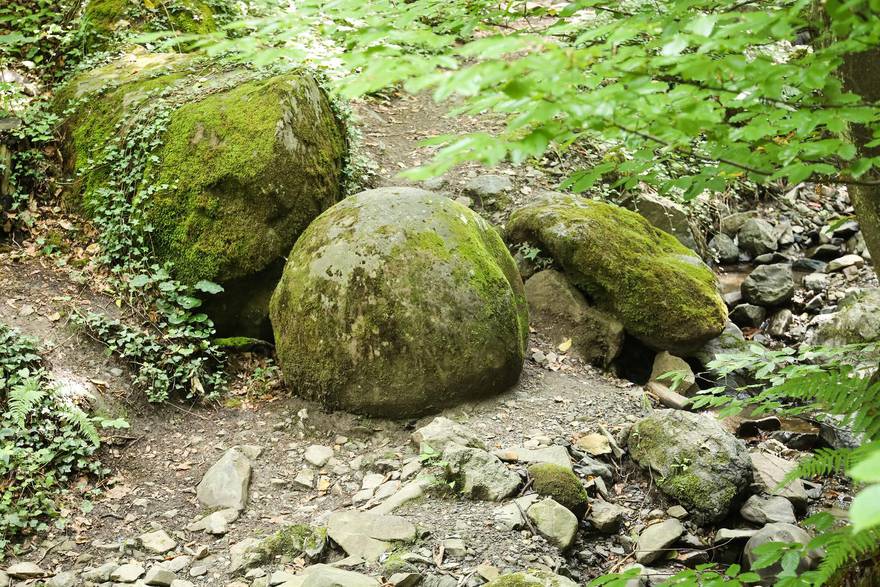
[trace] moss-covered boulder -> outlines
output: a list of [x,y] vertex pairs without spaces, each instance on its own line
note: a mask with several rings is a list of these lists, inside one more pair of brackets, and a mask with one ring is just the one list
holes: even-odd
[[570,194],[548,193],[533,203],[514,212],[508,224],[508,238],[515,243],[529,242],[551,255],[573,283],[596,305],[618,318],[629,333],[654,348],[679,353],[695,349],[721,332],[727,319],[726,307],[717,290],[714,274],[696,255],[667,233],[653,226],[642,216],[615,205],[589,200]]
[[427,413],[458,402],[480,398],[504,390],[517,381],[523,361],[528,329],[527,307],[520,278],[514,262],[497,232],[482,218],[464,206],[429,192],[411,188],[385,188],[358,193],[331,208],[310,225],[291,250],[282,278],[272,298],[270,309],[279,363],[286,381],[294,391],[331,407],[395,418]]
[[530,466],[528,472],[532,482],[532,488],[540,495],[550,497],[555,501],[568,509],[580,519],[586,514],[588,507],[588,494],[577,476],[570,468],[551,463],[538,463]]
[[106,49],[119,34],[155,31],[168,31],[179,34],[208,33],[217,31],[217,17],[231,12],[232,2],[197,0],[180,0],[155,2],[151,3],[143,0],[82,0],[82,14],[80,20],[82,29],[81,36],[86,41],[86,48],[92,50]]
[[715,418],[707,415],[676,410],[660,410],[634,424],[628,443],[633,460],[653,472],[659,488],[666,494],[680,502],[699,522],[712,522],[723,519],[742,496],[752,481],[752,468],[751,459],[744,443],[725,430]]
[[65,123],[63,145],[70,173],[76,178],[64,201],[91,216],[103,214],[107,199],[104,187],[114,188],[119,179],[110,176],[107,152],[126,134],[162,119],[165,126],[142,177],[133,179],[142,197],[143,221],[152,227],[151,241],[160,260],[173,262],[174,276],[187,283],[209,280],[221,284],[226,290],[206,307],[222,334],[269,337],[268,301],[283,267],[283,259],[306,226],[339,198],[345,146],[344,130],[335,118],[326,95],[311,77],[296,72],[268,77],[246,70],[217,69],[206,63],[175,55],[133,54],[99,69],[75,77],[57,97],[58,110],[73,104],[73,112]]

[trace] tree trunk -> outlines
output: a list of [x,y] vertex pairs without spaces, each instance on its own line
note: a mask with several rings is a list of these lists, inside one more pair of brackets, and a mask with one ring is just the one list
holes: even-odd
[[[880,47],[863,52],[849,55],[845,61],[841,71],[846,89],[862,97],[862,102],[875,103],[880,101]],[[849,191],[868,249],[875,264],[880,264],[880,186],[850,186]],[[854,125],[850,132],[861,157],[873,157],[880,156],[880,147],[869,148],[864,146],[872,140],[870,130],[862,125]],[[869,177],[859,178],[874,181],[880,180],[880,173],[873,172]]]

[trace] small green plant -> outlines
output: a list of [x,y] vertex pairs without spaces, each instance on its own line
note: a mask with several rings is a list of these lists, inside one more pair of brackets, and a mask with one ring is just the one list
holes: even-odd
[[108,471],[94,455],[101,442],[99,428],[128,427],[122,419],[110,420],[89,415],[68,398],[60,395],[42,366],[35,342],[0,324],[0,474],[0,552],[4,552],[18,537],[48,529],[48,521],[59,516],[60,505],[72,480],[84,474],[102,476]]
[[524,259],[532,263],[538,270],[542,270],[550,268],[553,264],[553,259],[544,255],[542,250],[529,242],[524,242],[516,245],[516,249],[519,255]]

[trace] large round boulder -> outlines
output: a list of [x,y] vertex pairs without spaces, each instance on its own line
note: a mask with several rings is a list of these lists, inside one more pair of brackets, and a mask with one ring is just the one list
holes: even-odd
[[499,235],[486,221],[466,207],[430,192],[412,188],[383,188],[359,193],[332,207],[311,224],[293,247],[270,306],[279,363],[288,385],[300,395],[323,402],[327,407],[390,417],[403,417],[435,411],[445,406],[503,391],[517,381],[523,363],[528,327],[527,305],[517,268]]
[[633,459],[643,467],[648,468],[654,473],[659,488],[690,511],[695,519],[704,522],[714,522],[724,518],[750,485],[752,478],[751,459],[744,443],[725,430],[715,418],[706,415],[676,410],[657,410],[651,415],[637,422],[630,433],[628,444]]
[[344,129],[336,119],[325,94],[312,77],[297,72],[266,77],[244,69],[214,68],[181,55],[135,54],[76,77],[58,95],[59,108],[73,106],[64,126],[65,160],[76,180],[64,198],[68,205],[91,216],[106,214],[107,186],[115,187],[106,153],[128,134],[164,119],[164,127],[141,179],[133,178],[141,198],[142,221],[153,228],[149,236],[159,260],[171,262],[174,276],[189,285],[205,279],[221,284],[226,290],[206,308],[222,334],[269,337],[268,301],[283,268],[284,258],[308,223],[338,200],[346,145]]
[[640,215],[617,206],[568,194],[548,193],[533,203],[514,212],[508,224],[508,237],[515,243],[529,242],[550,254],[577,287],[595,304],[618,318],[629,333],[654,348],[680,353],[697,349],[705,342],[721,333],[727,318],[726,306],[717,291],[715,275],[699,258],[671,235],[653,226]]

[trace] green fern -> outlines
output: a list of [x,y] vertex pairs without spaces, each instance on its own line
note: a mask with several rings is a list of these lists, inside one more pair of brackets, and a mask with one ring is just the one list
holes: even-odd
[[96,446],[100,445],[101,440],[100,435],[95,425],[90,417],[85,412],[75,405],[65,406],[59,416],[67,422],[75,426],[90,442]]
[[802,578],[807,580],[814,585],[824,585],[845,566],[867,555],[874,555],[880,543],[880,532],[871,530],[853,534],[850,526],[827,531],[820,534],[810,543],[810,547],[824,550],[825,554],[817,569],[804,574]]
[[19,429],[24,429],[27,419],[35,408],[43,401],[47,394],[40,378],[36,377],[27,377],[20,383],[14,386],[9,393],[8,402],[8,411],[9,417]]

